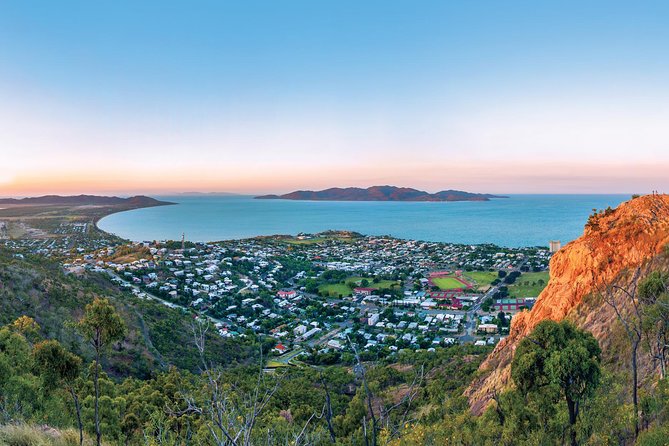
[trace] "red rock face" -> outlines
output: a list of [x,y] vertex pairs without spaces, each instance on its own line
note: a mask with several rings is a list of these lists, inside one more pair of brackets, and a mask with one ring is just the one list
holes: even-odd
[[603,212],[588,221],[583,236],[567,245],[553,256],[550,265],[550,281],[538,298],[532,310],[518,315],[513,319],[509,336],[499,344],[481,366],[481,370],[490,370],[489,374],[471,385],[467,392],[473,412],[480,413],[484,409],[495,391],[499,391],[510,384],[510,364],[516,347],[521,339],[533,330],[538,323],[546,319],[560,321],[573,311],[577,311],[584,297],[597,291],[599,287],[611,282],[622,272],[639,266],[659,253],[669,244],[669,195],[648,195],[625,202],[616,209]]

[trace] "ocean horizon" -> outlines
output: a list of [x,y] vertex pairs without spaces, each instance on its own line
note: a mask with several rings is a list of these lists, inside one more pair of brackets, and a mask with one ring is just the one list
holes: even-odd
[[189,241],[209,242],[260,236],[321,232],[328,230],[341,230],[354,231],[366,235],[388,235],[398,238],[462,244],[475,244],[490,243],[506,247],[547,246],[550,240],[559,240],[564,244],[580,236],[591,210],[614,207],[632,197],[626,194],[598,195],[568,195],[526,194],[480,202],[385,202],[258,200],[252,196],[208,195],[181,195],[159,196],[155,198],[176,203],[176,205],[146,208],[116,213],[105,217],[97,223],[100,229],[134,241],[169,240],[180,240],[183,233]]

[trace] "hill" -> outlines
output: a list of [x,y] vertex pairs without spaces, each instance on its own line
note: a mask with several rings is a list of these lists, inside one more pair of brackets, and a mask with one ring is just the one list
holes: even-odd
[[488,194],[482,194],[453,190],[445,190],[432,194],[425,191],[409,188],[390,186],[374,186],[367,188],[358,188],[354,187],[344,188],[331,188],[319,191],[301,190],[282,195],[266,195],[254,197],[259,199],[313,200],[318,201],[428,201],[432,202],[455,201],[488,201],[492,198],[507,198],[507,197]]
[[143,207],[157,206],[173,204],[169,202],[160,201],[150,197],[144,196],[133,196],[128,198],[88,195],[67,196],[51,195],[45,195],[47,196],[20,198],[8,198],[0,199],[0,204],[5,205],[61,205],[70,206],[74,205],[83,206],[120,206]]
[[[640,276],[646,276],[651,270],[666,269],[669,265],[666,254],[667,245],[669,241],[669,195],[649,195],[636,198],[622,204],[615,210],[609,208],[592,215],[587,222],[583,236],[567,245],[553,256],[550,265],[551,276],[547,286],[539,296],[531,311],[518,314],[512,321],[510,335],[500,343],[481,366],[482,377],[473,383],[467,392],[473,412],[481,413],[495,394],[510,385],[510,366],[516,346],[543,320],[559,321],[566,319],[593,333],[602,347],[605,361],[614,369],[626,368],[627,360],[624,356],[625,343],[620,343],[621,331],[614,309],[602,299],[601,291],[616,285],[616,293],[623,293],[628,286],[636,286],[633,273],[638,267]],[[641,362],[640,367],[652,368],[653,364]]]
[[[113,376],[147,377],[172,365],[196,372],[199,366],[198,352],[193,344],[191,330],[192,316],[152,301],[142,300],[121,292],[102,274],[85,272],[80,275],[64,274],[58,263],[40,256],[17,256],[3,249],[0,253],[0,326],[6,325],[24,315],[33,318],[39,324],[41,333],[45,338],[56,339],[73,348],[76,353],[86,358],[92,358],[90,346],[81,340],[69,323],[78,319],[83,313],[83,308],[96,297],[110,298],[130,330],[124,343],[114,348],[104,369]],[[222,365],[243,362],[256,352],[243,343],[234,343],[212,335],[209,344],[212,348],[211,360]]]

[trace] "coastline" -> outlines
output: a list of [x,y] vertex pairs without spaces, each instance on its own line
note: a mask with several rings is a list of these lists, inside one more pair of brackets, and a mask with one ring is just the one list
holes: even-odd
[[156,204],[147,205],[145,206],[141,206],[124,209],[115,209],[108,213],[95,217],[92,223],[95,229],[101,232],[110,236],[117,237],[122,239],[127,240],[119,235],[106,231],[99,227],[99,222],[103,219],[111,215],[124,212],[142,209],[158,207],[179,205],[179,203],[173,202],[160,201]]
[[618,204],[626,199],[627,195],[527,195],[511,196],[505,200],[493,200],[486,202],[451,202],[447,207],[429,202],[362,202],[279,200],[256,200],[252,197],[181,197],[165,196],[161,199],[178,201],[180,208],[148,209],[136,214],[109,213],[110,219],[97,222],[101,230],[133,241],[181,239],[183,232],[190,241],[236,240],[285,234],[314,234],[334,229],[352,231],[372,236],[389,235],[398,239],[459,244],[492,244],[509,247],[546,246],[550,240],[560,240],[565,243],[582,235],[582,221],[588,217],[594,207],[603,209]]
[[[94,201],[97,197],[93,197],[92,200],[77,202],[59,202],[55,199],[51,202],[24,204],[25,203],[4,204],[0,211],[0,220],[14,228],[14,235],[9,238],[22,239],[62,239],[75,234],[79,237],[89,238],[96,233],[104,238],[128,239],[121,236],[105,230],[99,227],[99,223],[104,217],[121,212],[146,208],[176,205],[177,203],[141,197],[137,199],[127,199],[123,202],[110,204],[101,204]],[[66,229],[63,233],[63,228],[70,228],[76,224],[88,224],[92,233],[83,234],[74,229]]]

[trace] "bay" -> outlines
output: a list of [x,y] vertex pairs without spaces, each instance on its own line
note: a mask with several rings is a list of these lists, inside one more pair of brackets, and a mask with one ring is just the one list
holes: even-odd
[[329,230],[351,230],[367,235],[390,235],[398,238],[470,244],[491,243],[509,247],[532,246],[547,246],[549,240],[561,240],[563,244],[580,236],[592,208],[603,209],[609,206],[614,207],[631,197],[627,195],[513,195],[505,199],[495,199],[485,202],[345,202],[323,201],[258,200],[248,196],[218,196],[214,195],[182,196],[155,197],[177,203],[177,205],[141,209],[112,214],[99,221],[100,229],[134,241],[165,240],[180,240],[183,232],[190,241],[214,241],[245,238],[263,235],[313,233]]

